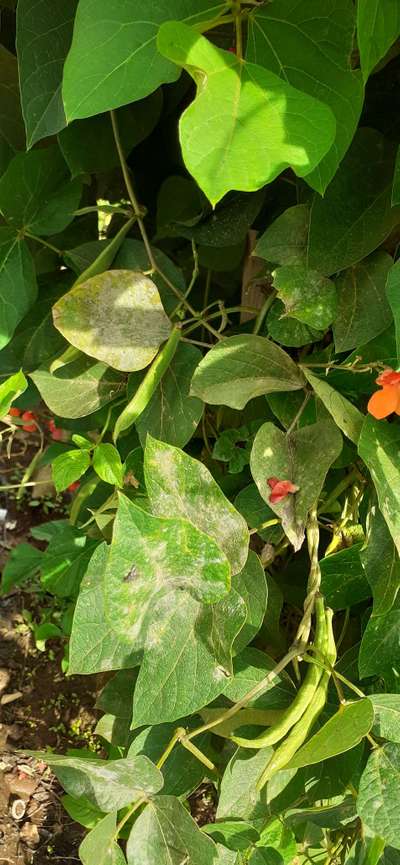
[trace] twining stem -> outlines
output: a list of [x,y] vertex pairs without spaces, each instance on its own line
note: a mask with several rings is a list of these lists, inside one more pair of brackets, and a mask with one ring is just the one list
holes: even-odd
[[303,401],[298,411],[292,421],[286,432],[286,436],[289,436],[296,426],[304,411],[312,395],[311,392],[307,392]]
[[220,341],[221,335],[210,325],[202,320],[201,315],[194,309],[185,296],[164,273],[156,262],[143,220],[143,213],[139,205],[132,183],[129,170],[122,147],[117,119],[115,111],[110,110],[113,133],[126,188],[128,193],[146,251],[152,271],[158,274],[163,281],[170,289],[180,302],[191,314],[195,318],[215,336]]
[[307,595],[304,602],[304,612],[296,634],[296,641],[299,643],[307,644],[311,628],[311,623],[316,597],[320,589],[321,575],[318,552],[319,544],[319,527],[317,517],[317,508],[315,504],[310,512],[307,528],[307,538],[310,561],[310,569],[307,588]]
[[259,334],[261,328],[265,318],[276,297],[276,290],[272,290],[264,302],[256,317],[253,328],[253,334]]

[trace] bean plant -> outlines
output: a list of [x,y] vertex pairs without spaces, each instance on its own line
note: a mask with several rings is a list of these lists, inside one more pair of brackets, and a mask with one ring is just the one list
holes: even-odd
[[[78,852],[83,865],[396,865],[400,860],[400,266],[399,52],[400,5],[393,0],[159,0],[1,0],[0,85],[0,400],[3,448],[11,456],[18,437],[29,435],[35,451],[22,479],[2,486],[19,496],[40,485],[40,470],[50,466],[55,490],[71,504],[65,516],[32,528],[34,542],[14,548],[3,573],[2,593],[31,581],[68,611],[57,636],[67,644],[63,667],[68,675],[109,674],[98,697],[97,752],[29,752],[45,761],[62,783],[66,812],[88,830]],[[193,808],[203,796],[204,820]]]

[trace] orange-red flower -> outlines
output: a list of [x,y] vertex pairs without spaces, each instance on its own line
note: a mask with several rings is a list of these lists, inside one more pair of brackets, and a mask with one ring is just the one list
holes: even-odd
[[25,411],[22,415],[22,419],[24,423],[22,427],[23,430],[29,432],[34,432],[37,430],[37,426],[35,422],[35,416],[33,412],[29,411]]
[[382,419],[387,417],[394,412],[400,416],[400,373],[389,368],[378,376],[376,383],[381,386],[381,390],[376,391],[371,397],[368,403],[368,412],[377,419]]
[[79,487],[80,486],[80,482],[78,481],[76,481],[72,483],[67,487],[67,491],[71,493],[75,492]]
[[21,414],[21,409],[20,409],[17,407],[11,407],[8,412],[9,415],[13,417],[19,417]]
[[280,480],[275,477],[271,477],[266,480],[271,490],[269,500],[272,504],[277,503],[284,499],[287,495],[296,493],[299,489],[299,487],[288,480]]
[[53,418],[52,418],[48,421],[48,425],[49,429],[52,439],[58,441],[63,440],[63,436],[64,434],[62,428],[57,427]]

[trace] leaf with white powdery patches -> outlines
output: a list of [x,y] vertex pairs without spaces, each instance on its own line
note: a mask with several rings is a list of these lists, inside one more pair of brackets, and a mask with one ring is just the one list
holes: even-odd
[[[320,421],[286,435],[269,421],[260,428],[254,440],[250,463],[252,474],[261,495],[281,520],[285,533],[296,550],[300,549],[304,539],[305,527],[309,509],[317,502],[328,470],[342,450],[342,438],[337,428],[329,421]],[[290,481],[299,487],[298,493],[286,495],[282,501],[273,503],[269,500],[271,491],[267,480],[272,477]],[[315,453],[319,454],[318,462],[315,461]]]
[[226,497],[206,467],[199,461],[192,458],[179,449],[159,441],[148,435],[145,450],[144,466],[147,491],[154,513],[166,516],[172,512],[188,520],[199,529],[209,535],[224,552],[232,568],[232,574],[238,573],[245,565],[248,553],[249,533],[245,520]]
[[139,370],[151,363],[161,343],[168,338],[171,328],[170,322],[164,311],[158,291],[153,281],[139,272],[114,270],[93,277],[73,288],[58,301],[53,308],[54,325],[72,345],[89,355],[107,363],[113,368],[123,371]]
[[79,855],[83,865],[125,865],[126,861],[122,850],[116,842],[115,838],[117,834],[117,812],[115,811],[106,816],[86,835],[79,848]]
[[301,370],[312,387],[316,395],[321,401],[332,417],[339,429],[352,441],[357,444],[360,437],[363,424],[365,417],[357,408],[338,391],[337,391],[324,379],[319,378],[305,366]]
[[77,359],[58,368],[52,373],[46,368],[39,368],[30,375],[50,411],[59,416],[69,418],[80,418],[91,414],[114,399],[120,394],[125,384],[124,378],[121,374],[104,364],[82,354]]
[[214,844],[199,828],[183,805],[177,798],[170,796],[158,796],[154,801],[149,803],[137,819],[131,831],[127,844],[127,859],[128,865],[185,865],[215,865],[216,849]]
[[343,352],[364,345],[380,333],[388,328],[392,321],[392,314],[385,292],[386,280],[393,261],[390,255],[382,251],[377,251],[340,275],[336,281],[338,293],[338,305],[333,330],[336,352]]

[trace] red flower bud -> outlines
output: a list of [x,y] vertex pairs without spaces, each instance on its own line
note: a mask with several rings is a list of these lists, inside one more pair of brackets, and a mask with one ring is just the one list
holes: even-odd
[[277,503],[284,499],[287,495],[296,493],[299,489],[299,487],[288,480],[280,480],[275,477],[271,477],[266,480],[271,489],[271,493],[269,497],[269,500],[271,504]]

